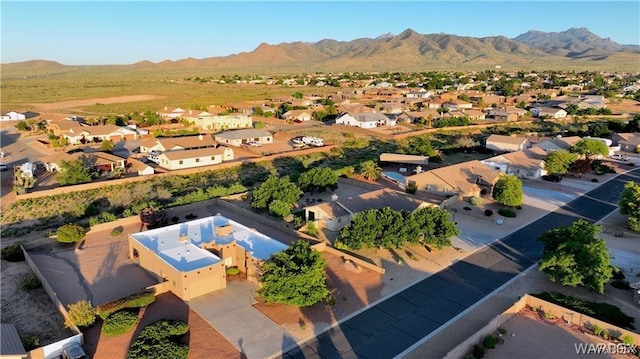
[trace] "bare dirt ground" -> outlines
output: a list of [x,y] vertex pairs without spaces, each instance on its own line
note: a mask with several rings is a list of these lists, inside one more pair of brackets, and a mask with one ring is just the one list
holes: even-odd
[[31,104],[36,110],[45,111],[68,109],[73,109],[79,107],[94,105],[98,103],[103,104],[109,104],[120,103],[135,102],[159,99],[163,98],[163,96],[151,95],[133,95],[129,96],[124,96],[101,98],[94,98],[78,100],[74,100],[46,103],[35,103]]
[[634,100],[628,99],[623,99],[620,104],[612,103],[607,103],[607,107],[612,110],[613,113],[631,113],[640,111],[640,102]]
[[115,337],[108,337],[101,334],[101,322],[98,323],[84,332],[85,336],[85,350],[95,359],[109,359],[126,357],[127,350],[144,327],[154,322],[162,319],[181,320],[189,324],[189,331],[183,341],[190,345],[188,359],[215,358],[225,359],[230,358],[240,358],[241,356],[237,349],[217,331],[182,301],[169,292],[156,297],[156,301],[140,312],[138,326],[129,332]]
[[381,298],[383,285],[382,275],[363,268],[358,271],[352,264],[343,261],[340,257],[322,251],[322,256],[326,261],[327,285],[335,299],[335,305],[319,303],[307,308],[301,308],[279,304],[266,304],[260,297],[256,298],[259,302],[253,306],[277,324],[288,330],[293,335],[298,338],[303,338],[311,334],[315,326],[320,327],[336,321]]
[[3,323],[13,323],[21,336],[30,335],[38,337],[41,345],[46,345],[68,337],[72,335],[71,331],[64,327],[63,318],[58,312],[53,303],[43,288],[27,290],[21,288],[21,283],[24,278],[33,273],[26,262],[9,262],[2,260],[0,264],[1,270],[1,286],[0,290],[1,304],[1,318]]
[[[575,344],[582,343],[600,343],[607,344],[612,343],[586,332],[581,328],[575,325],[570,325],[558,318],[554,319],[547,319],[542,316],[542,312],[536,313],[526,307],[516,315],[501,326],[507,330],[507,334],[503,336],[504,344],[496,346],[495,350],[487,350],[485,357],[489,359],[526,358],[564,358],[585,356],[576,352]],[[589,358],[605,358],[626,359],[636,357],[630,354],[603,354],[589,353]]]

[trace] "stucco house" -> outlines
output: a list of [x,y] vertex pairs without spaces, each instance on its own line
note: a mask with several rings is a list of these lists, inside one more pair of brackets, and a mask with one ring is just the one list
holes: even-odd
[[165,106],[164,108],[158,111],[157,110],[157,114],[164,118],[175,119],[180,118],[184,117],[183,116],[186,111],[185,110],[181,108],[169,107]]
[[625,152],[636,153],[640,152],[640,134],[634,133],[626,139],[619,140],[618,143],[620,147],[620,150]]
[[26,115],[25,114],[14,111],[12,111],[5,114],[8,118],[8,120],[13,120],[11,121],[18,120],[24,120],[26,119]]
[[154,168],[143,162],[135,158],[131,157],[128,157],[126,163],[127,161],[127,166],[131,167],[130,168],[130,171],[135,172],[139,175],[141,176],[146,175],[151,175],[155,173],[155,172]]
[[214,139],[219,143],[227,144],[238,147],[251,142],[256,142],[262,145],[273,143],[273,134],[269,131],[257,129],[246,129],[244,130],[237,130],[221,132],[214,135]]
[[443,167],[405,177],[405,187],[413,183],[417,186],[418,190],[425,190],[431,193],[450,196],[455,194],[459,197],[477,196],[492,193],[493,187],[501,175],[504,175],[500,171],[492,169],[479,161],[475,160]]
[[145,140],[140,143],[140,153],[160,152],[176,150],[187,150],[216,147],[219,146],[210,135],[199,135],[197,136],[170,137],[152,138]]
[[225,161],[229,161],[234,159],[234,153],[231,148],[222,146],[197,149],[165,151],[158,155],[158,164],[159,166],[169,170],[175,170],[205,166],[220,164]]
[[373,128],[381,126],[395,126],[396,122],[385,115],[379,112],[374,111],[372,112],[348,113],[340,115],[336,120],[336,124],[340,125],[344,125],[357,127],[364,128]]
[[369,209],[375,209],[387,207],[397,210],[403,210],[411,212],[423,207],[432,206],[437,206],[438,204],[424,201],[406,194],[407,193],[386,188],[358,195],[339,200],[336,196],[334,201],[304,207],[306,221],[319,221],[320,228],[325,228],[332,231],[338,231],[348,224],[356,213]]
[[181,299],[186,301],[208,293],[226,288],[226,267],[236,267],[251,280],[257,281],[259,266],[273,254],[288,248],[284,244],[255,230],[220,215],[204,218],[128,235],[129,258],[133,259],[161,283],[165,283],[167,289]]
[[507,153],[480,161],[490,168],[497,170],[509,175],[515,175],[520,178],[538,179],[545,175],[546,175],[545,165],[545,161],[547,154],[542,148],[532,148],[526,150]]
[[510,152],[519,151],[530,148],[531,145],[526,137],[508,136],[504,135],[492,134],[486,140],[485,148],[500,152]]
[[253,125],[253,121],[250,116],[238,114],[232,115],[226,115],[222,116],[218,115],[214,115],[208,112],[202,111],[189,111],[185,113],[183,118],[193,123],[197,127],[204,130],[223,130],[245,128],[251,128]]
[[555,119],[565,118],[567,117],[567,113],[565,110],[557,108],[541,107],[535,107],[531,109],[531,111],[532,115],[536,117],[547,117]]
[[292,110],[285,112],[283,115],[283,119],[288,120],[303,122],[310,121],[312,118],[312,112],[308,110]]
[[69,144],[77,144],[89,142],[110,140],[115,143],[124,140],[134,140],[138,139],[138,132],[130,128],[113,125],[83,126],[75,126],[68,126],[68,130],[60,133],[62,137],[66,138]]
[[40,160],[44,165],[48,172],[52,172],[59,171],[61,167],[62,161],[73,162],[71,161],[81,160],[88,167],[102,171],[112,171],[117,168],[126,169],[126,159],[104,152],[91,152],[87,153],[83,152],[75,152],[70,154],[65,152],[61,152],[50,155],[41,157]]
[[560,137],[545,140],[533,145],[533,147],[537,147],[543,149],[546,153],[552,152],[558,150],[568,150],[580,141],[582,138],[578,136],[572,136],[566,137],[558,136]]

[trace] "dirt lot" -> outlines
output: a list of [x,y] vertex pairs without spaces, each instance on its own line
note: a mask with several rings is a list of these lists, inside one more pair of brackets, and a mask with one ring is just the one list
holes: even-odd
[[[525,308],[501,326],[508,331],[504,338],[504,344],[498,346],[493,350],[487,350],[486,358],[490,359],[515,358],[567,358],[585,356],[576,353],[575,343],[599,343],[608,344],[609,342],[585,332],[575,325],[569,325],[559,318],[553,319],[547,319],[542,316],[542,312],[535,313],[529,309]],[[612,358],[619,359],[636,357],[632,355],[612,354],[608,355],[602,354],[589,353],[588,358]]]
[[626,99],[622,99],[622,103],[618,104],[612,103],[608,103],[607,106],[614,114],[619,113],[629,113],[640,112],[640,102],[634,100]]
[[64,327],[63,318],[58,312],[50,298],[43,288],[25,290],[21,288],[21,283],[24,278],[33,273],[26,262],[9,262],[2,260],[0,264],[1,270],[1,313],[2,323],[13,323],[21,336],[30,335],[38,337],[41,345],[46,345],[71,336],[72,332]]
[[98,103],[103,104],[109,104],[120,103],[135,102],[160,99],[164,96],[150,95],[134,95],[132,96],[124,96],[101,98],[94,98],[79,100],[64,101],[48,103],[35,103],[31,104],[36,110],[45,111],[68,109],[74,109],[80,107],[94,105]]

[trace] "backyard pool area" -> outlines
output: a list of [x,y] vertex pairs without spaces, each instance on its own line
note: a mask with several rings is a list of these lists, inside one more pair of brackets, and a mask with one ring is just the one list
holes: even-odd
[[385,171],[387,172],[382,172],[382,176],[387,179],[395,183],[404,189],[405,185],[405,176],[399,173],[395,172]]

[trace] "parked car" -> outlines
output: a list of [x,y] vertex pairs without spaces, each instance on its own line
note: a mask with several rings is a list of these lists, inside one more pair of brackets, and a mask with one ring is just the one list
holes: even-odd
[[5,164],[0,164],[0,171],[4,171],[8,169],[8,166]]
[[562,176],[560,175],[544,175],[546,176],[542,176],[542,179],[546,181],[555,182],[559,182],[562,180]]
[[621,161],[628,161],[629,159],[629,157],[625,155],[619,154],[615,154],[610,156],[609,157],[609,158]]
[[252,141],[248,143],[250,146],[255,147],[260,147],[261,145],[261,143],[256,141]]
[[69,344],[68,344],[63,347],[62,356],[63,359],[87,359],[87,356],[81,344],[75,343],[71,343]]

